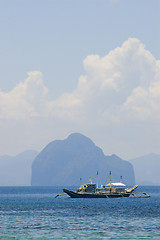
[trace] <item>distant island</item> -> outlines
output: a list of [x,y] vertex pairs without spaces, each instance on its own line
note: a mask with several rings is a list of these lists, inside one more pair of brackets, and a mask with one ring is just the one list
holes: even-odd
[[6,155],[0,156],[0,186],[30,186],[31,178],[31,168],[33,161],[37,155],[38,153],[37,151],[33,150],[27,150],[15,156],[10,156]]
[[140,185],[160,185],[160,176],[159,172],[160,166],[160,155],[153,153],[133,159],[126,161],[123,160],[114,154],[110,156],[105,156],[102,150],[98,147],[87,137],[79,133],[72,133],[67,139],[61,140],[56,140],[50,143],[39,153],[33,150],[28,150],[15,156],[10,156],[6,155],[0,156],[0,186],[31,186],[29,185],[36,186],[80,185],[80,177],[82,183],[89,182],[89,178],[92,178],[93,182],[96,182],[96,175],[98,170],[99,184],[106,184],[109,180],[109,171],[112,171],[112,181],[119,181],[121,175],[123,178],[123,182],[129,185],[137,184]]
[[85,183],[89,181],[89,177],[94,181],[96,181],[96,176],[97,170],[99,173],[99,184],[106,184],[109,180],[109,172],[112,171],[112,181],[120,181],[120,177],[123,176],[123,181],[128,185],[135,185],[135,180],[134,171],[132,165],[128,162],[123,160],[115,155],[109,156],[105,156],[102,150],[98,147],[87,137],[79,133],[72,133],[67,139],[61,140],[56,140],[48,144],[37,156],[33,162],[32,171],[31,186],[39,186],[76,185],[80,185],[80,180]]
[[139,157],[128,161],[132,164],[134,168],[135,176],[137,184],[142,185],[160,185],[160,155],[152,153]]

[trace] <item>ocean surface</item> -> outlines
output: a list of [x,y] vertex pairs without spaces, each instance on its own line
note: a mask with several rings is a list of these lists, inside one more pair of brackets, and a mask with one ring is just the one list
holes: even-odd
[[[155,187],[138,187],[137,191],[145,191],[152,197],[138,199],[140,198],[102,199],[72,199],[63,195],[59,197],[55,198],[56,195],[62,193],[62,187],[0,187],[0,239],[44,239],[112,239],[160,239],[160,186]],[[75,189],[73,186],[71,189]]]

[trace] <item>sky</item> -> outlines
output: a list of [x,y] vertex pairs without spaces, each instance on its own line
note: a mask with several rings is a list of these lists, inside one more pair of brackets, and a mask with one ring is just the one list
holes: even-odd
[[101,147],[106,155],[115,154],[126,160],[150,153],[160,154],[160,20],[160,0],[153,0],[45,0],[0,0],[0,155],[14,155],[29,149],[40,151],[51,141],[58,139],[63,139],[73,132],[79,132],[92,139],[97,146]]

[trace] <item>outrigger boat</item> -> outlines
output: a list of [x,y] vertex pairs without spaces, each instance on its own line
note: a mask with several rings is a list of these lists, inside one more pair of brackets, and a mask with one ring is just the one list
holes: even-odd
[[136,193],[134,192],[138,185],[133,186],[135,187],[130,188],[126,188],[126,186],[124,183],[120,182],[115,183],[111,182],[111,171],[110,174],[110,181],[107,185],[103,185],[99,189],[98,184],[93,184],[92,182],[89,184],[81,184],[80,188],[75,191],[76,192],[67,189],[63,189],[63,192],[70,196],[72,198],[127,198],[131,197],[142,198],[151,197],[146,193]]

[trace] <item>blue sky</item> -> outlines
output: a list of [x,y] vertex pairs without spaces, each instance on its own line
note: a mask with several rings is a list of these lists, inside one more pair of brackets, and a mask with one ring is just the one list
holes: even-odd
[[7,0],[1,1],[0,20],[1,27],[0,46],[1,57],[0,61],[1,69],[0,74],[1,84],[0,89],[5,90],[12,89],[17,83],[25,78],[27,72],[33,70],[40,70],[43,74],[48,87],[53,89],[55,96],[64,91],[69,91],[74,89],[77,83],[77,80],[83,72],[83,61],[86,56],[90,54],[98,54],[102,56],[106,55],[109,51],[120,45],[130,37],[135,37],[145,44],[146,48],[158,59],[160,56],[160,48],[159,44],[160,36],[160,17],[159,15],[160,5],[159,1],[152,1],[148,0],[134,1],[88,0],[83,1],[67,0],[68,1],[60,0],[57,1],[51,0],[44,1],[40,0],[29,1],[19,0],[9,1]]
[[[91,66],[92,71],[97,68],[97,64],[91,64],[91,59],[88,60],[88,56],[98,56],[102,58],[119,47],[126,55],[128,45],[139,48],[142,44],[145,50],[141,56],[141,62],[147,55],[147,50],[155,60],[150,58],[150,65],[147,63],[148,69],[153,69],[151,62],[160,60],[160,2],[156,0],[136,0],[132,1],[124,0],[56,0],[36,0],[32,1],[16,0],[0,0],[0,89],[1,94],[0,125],[2,129],[0,154],[14,154],[30,148],[41,150],[48,142],[57,138],[62,138],[74,131],[81,132],[90,137],[108,154],[115,153],[125,158],[147,153],[151,151],[159,153],[158,136],[160,129],[158,122],[159,117],[157,107],[152,101],[156,97],[152,94],[150,103],[140,100],[155,111],[151,113],[151,109],[144,110],[146,115],[131,123],[131,120],[123,121],[117,125],[107,121],[104,116],[113,114],[120,120],[120,114],[108,112],[113,106],[109,104],[114,95],[105,91],[105,97],[100,97],[96,100],[96,95],[92,96],[92,100],[83,100],[84,92],[80,94],[78,86],[80,76],[86,76],[88,87],[91,76],[87,66]],[[70,114],[83,115],[84,119],[80,122],[73,117],[68,119],[61,115],[62,102],[70,98],[75,100],[78,96],[91,111],[87,116],[88,109],[82,109],[70,110]],[[31,88],[36,90],[32,94],[39,97],[44,94],[44,101],[40,106],[38,100],[33,101],[33,106],[29,105],[31,101],[28,90],[25,94],[25,106],[15,105],[19,101],[24,102],[24,97],[14,99],[15,95],[24,88],[28,89],[30,80],[24,82],[28,77],[27,72],[34,72],[38,73],[29,75],[31,79],[42,79],[36,84],[31,84]],[[137,104],[135,107],[135,89],[142,85],[146,89],[147,85],[140,84],[132,87],[128,95],[121,93],[125,99],[119,109],[127,105],[137,110]],[[133,76],[133,72],[138,77],[139,81],[143,78],[138,69],[140,65],[135,65],[136,69],[131,71],[132,76],[127,76],[128,82]],[[150,79],[143,80],[150,83],[149,94],[153,93],[151,77],[157,79],[157,69],[154,74],[148,73]],[[103,114],[104,122],[100,124],[94,120],[103,107]],[[50,117],[46,114],[49,105],[54,114]],[[149,118],[153,113],[158,116],[156,123]],[[133,125],[134,131],[126,130],[125,137],[122,136],[127,124],[129,130]],[[132,41],[122,47],[128,39],[137,39],[139,43]],[[115,106],[119,98],[116,94],[113,101]],[[25,84],[19,88],[13,92],[16,86],[19,86],[20,82]],[[67,111],[70,102],[64,107],[63,112]],[[135,143],[137,137],[140,141],[138,147]],[[128,67],[125,61],[124,69],[128,72]],[[13,144],[15,133],[18,141]],[[157,102],[159,101],[159,93],[156,92]],[[95,100],[99,104],[94,110]],[[152,142],[145,140],[150,137]],[[64,94],[70,94],[66,99]],[[131,50],[127,54],[134,54]],[[4,114],[4,109],[9,110]],[[11,105],[12,99],[15,104]],[[128,151],[124,153],[127,146]],[[133,95],[134,97],[134,108],[133,105]],[[144,118],[149,119],[144,122]],[[24,111],[24,115],[20,114]]]

